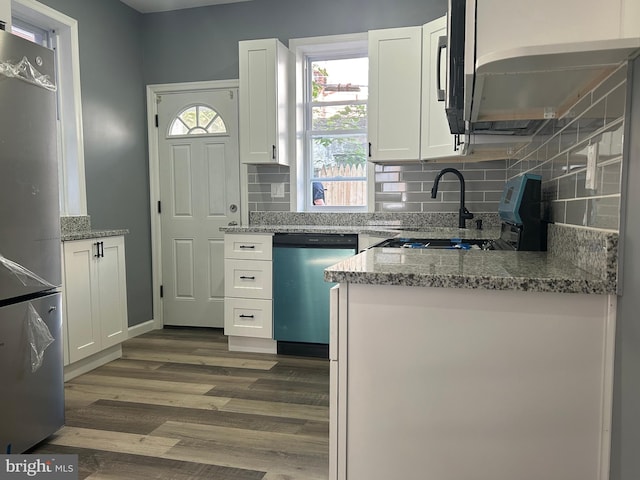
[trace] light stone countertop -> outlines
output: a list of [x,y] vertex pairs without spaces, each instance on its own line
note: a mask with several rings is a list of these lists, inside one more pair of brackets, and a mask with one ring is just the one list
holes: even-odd
[[[466,251],[434,249],[384,248],[372,248],[330,267],[325,270],[325,280],[329,282],[427,287],[464,288],[543,292],[602,294],[616,294],[617,248],[617,236],[580,229],[561,228],[562,235],[558,235],[558,229],[551,228],[550,252],[485,251],[476,249]],[[337,226],[333,225],[251,225],[220,228],[227,233],[335,233],[379,236],[381,241],[387,238],[446,238],[499,239],[500,229],[494,227],[481,230],[443,227],[413,227],[402,230],[402,226],[374,225]],[[567,255],[566,251],[576,251],[577,259]]]
[[566,293],[611,294],[616,292],[610,283],[560,258],[544,252],[489,251],[479,250],[427,250],[404,248],[372,248],[325,269],[325,280],[329,282],[417,287],[433,287]]
[[114,229],[112,230],[92,230],[80,231],[65,233],[61,234],[61,239],[64,243],[64,241],[84,240],[86,239],[101,238],[113,236],[118,236],[125,235],[129,233],[129,229]]

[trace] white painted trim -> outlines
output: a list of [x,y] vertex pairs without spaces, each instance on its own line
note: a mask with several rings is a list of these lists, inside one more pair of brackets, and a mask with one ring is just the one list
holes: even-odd
[[145,322],[132,326],[128,327],[128,339],[130,339],[149,332],[154,330],[161,329],[156,324],[155,320],[152,319]]
[[120,343],[88,357],[73,363],[64,367],[64,381],[66,382],[78,376],[93,370],[112,361],[122,357],[122,347]]
[[[67,177],[63,179],[65,187],[65,202],[63,214],[76,215],[87,215],[83,131],[81,85],[80,77],[79,54],[78,21],[34,0],[12,0],[12,14],[20,17],[36,25],[42,25],[55,30],[62,44],[70,46],[70,51],[61,52],[58,48],[59,79],[67,74],[71,76],[73,109],[66,114],[74,119],[66,125],[73,123],[74,131],[72,135],[68,135],[68,132],[63,132],[63,145],[66,137],[74,143],[68,148],[62,147],[65,152],[72,150],[76,161],[78,200],[77,210],[69,210],[66,193]],[[66,170],[66,159],[63,163],[63,174]]]
[[610,468],[611,436],[613,409],[613,400],[615,357],[616,322],[617,316],[617,295],[608,295],[608,304],[607,317],[605,327],[604,344],[604,359],[602,395],[602,425],[600,467],[600,480],[608,480]]
[[[148,85],[146,89],[147,103],[147,123],[149,158],[150,211],[151,217],[152,274],[153,302],[154,317],[152,321],[154,330],[163,328],[163,315],[162,300],[160,296],[160,287],[162,279],[162,261],[161,228],[160,220],[157,211],[157,203],[160,199],[160,177],[158,144],[159,140],[158,130],[155,126],[155,117],[158,111],[157,106],[157,96],[162,94],[193,92],[204,90],[232,88],[239,88],[239,80],[222,80],[218,81],[189,82],[165,84],[156,84]],[[244,223],[247,214],[246,189],[242,186],[247,184],[246,166],[240,169],[241,218]]]
[[0,20],[5,21],[5,27],[7,31],[11,31],[12,22],[11,15],[11,0],[0,0]]
[[271,354],[277,354],[277,341],[267,338],[246,337],[240,336],[228,336],[228,350],[238,352],[266,353]]
[[307,168],[304,156],[304,132],[302,127],[304,122],[304,93],[299,79],[304,78],[305,56],[311,53],[319,52],[325,54],[334,53],[339,54],[356,49],[368,50],[368,32],[359,33],[289,39],[289,50],[294,53],[295,63],[291,72],[294,77],[289,87],[295,90],[295,112],[290,116],[294,119],[291,126],[296,135],[292,143],[292,150],[295,161],[290,161],[290,211],[344,212],[375,212],[375,166],[367,161],[367,206],[366,210],[360,207],[321,207],[317,208],[307,205],[303,194],[305,190],[304,183]]

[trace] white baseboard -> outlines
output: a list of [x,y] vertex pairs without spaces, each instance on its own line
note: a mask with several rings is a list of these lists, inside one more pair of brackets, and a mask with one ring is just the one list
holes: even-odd
[[228,336],[228,347],[229,351],[276,354],[277,352],[277,343],[275,340],[264,338],[233,336]]
[[157,326],[154,319],[132,326],[128,328],[128,338],[132,338],[149,332],[156,329],[161,329],[162,327]]
[[93,355],[68,365],[64,367],[64,382],[68,381],[74,378],[122,357],[122,348],[120,343]]

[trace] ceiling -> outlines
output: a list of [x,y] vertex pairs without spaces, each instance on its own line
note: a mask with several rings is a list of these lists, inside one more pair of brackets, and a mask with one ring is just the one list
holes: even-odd
[[124,3],[142,13],[160,12],[184,9],[206,6],[242,2],[252,0],[120,0]]

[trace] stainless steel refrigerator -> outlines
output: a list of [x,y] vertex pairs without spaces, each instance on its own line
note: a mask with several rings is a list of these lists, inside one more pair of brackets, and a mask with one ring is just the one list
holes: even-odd
[[63,425],[64,412],[61,300],[60,294],[61,272],[56,117],[56,98],[53,51],[0,30],[0,453],[21,453],[52,434]]

